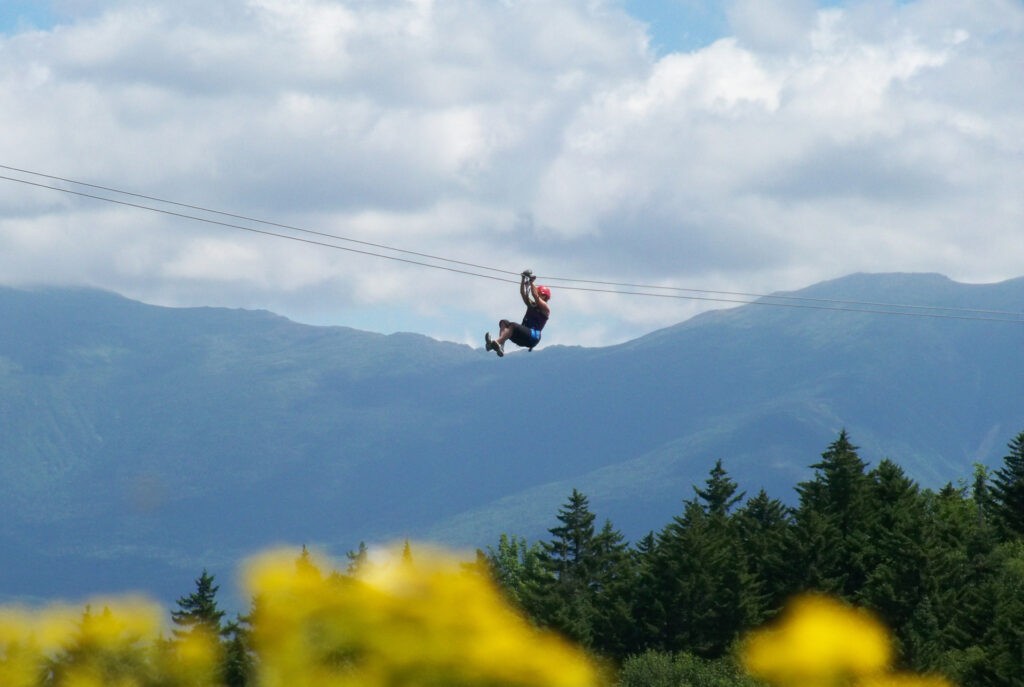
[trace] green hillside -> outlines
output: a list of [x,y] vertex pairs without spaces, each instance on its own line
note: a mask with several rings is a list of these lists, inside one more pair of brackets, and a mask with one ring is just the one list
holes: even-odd
[[[485,546],[511,528],[526,536],[542,534],[564,494],[578,487],[633,540],[667,520],[719,458],[744,489],[786,497],[823,447],[845,426],[870,464],[891,456],[926,487],[969,475],[974,461],[992,464],[1024,418],[1022,324],[751,305],[707,314],[620,346],[596,349],[549,347],[499,360],[480,351],[407,333],[385,336],[339,327],[310,327],[262,311],[157,308],[92,290],[2,290],[0,301],[0,544],[5,552],[0,591],[8,596],[75,595],[145,583],[166,599],[202,566],[228,571],[246,552],[277,542],[306,543],[342,553],[360,542],[428,537],[459,546]],[[792,294],[809,299],[842,299],[1016,311],[1024,300],[1024,279],[980,287],[958,284],[936,275],[857,275]]]

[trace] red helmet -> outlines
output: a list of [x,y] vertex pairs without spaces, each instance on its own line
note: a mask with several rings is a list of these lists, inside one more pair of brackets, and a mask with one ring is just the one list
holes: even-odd
[[541,285],[537,287],[537,291],[538,295],[544,299],[545,301],[550,299],[551,295],[551,291],[549,287]]

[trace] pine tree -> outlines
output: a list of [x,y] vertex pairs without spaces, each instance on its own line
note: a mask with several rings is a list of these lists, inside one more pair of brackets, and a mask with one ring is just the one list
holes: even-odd
[[744,493],[736,494],[738,486],[728,475],[719,458],[711,470],[708,478],[705,483],[706,487],[703,490],[693,487],[706,512],[713,516],[724,516],[728,514],[732,507],[744,497]]
[[867,492],[870,484],[865,465],[844,429],[822,455],[822,461],[811,466],[816,471],[813,481],[800,483],[797,487],[800,503],[796,513],[796,534],[802,545],[801,561],[805,573],[804,586],[835,594],[852,601],[865,582],[867,574],[865,555],[869,546],[868,527],[872,514],[867,504]]
[[511,555],[513,561],[501,565],[523,575],[521,601],[537,624],[555,629],[588,649],[613,657],[623,656],[631,644],[634,574],[633,560],[623,536],[607,520],[599,532],[594,530],[596,517],[590,510],[587,497],[575,489],[557,515],[559,525],[548,530],[553,539],[540,543],[538,550],[524,549],[520,565],[507,539],[504,546],[506,559]]
[[989,659],[988,667],[992,672],[992,684],[1011,685],[1024,685],[1024,543],[1016,541],[1000,546],[994,558],[996,564],[992,584],[993,611],[991,615],[985,644]]
[[634,623],[634,600],[637,570],[623,535],[613,527],[611,522],[606,520],[600,532],[596,535],[594,551],[595,557],[590,586],[593,597],[592,606],[594,610],[591,623],[592,647],[603,655],[620,661],[632,651],[632,627]]
[[526,605],[525,596],[527,592],[525,588],[529,580],[538,579],[540,572],[540,559],[542,548],[538,542],[530,546],[525,538],[504,534],[500,535],[497,548],[488,547],[488,552],[483,557],[486,568],[511,601],[519,607],[525,609]]
[[727,511],[735,501],[735,485],[718,462],[711,472],[705,490],[696,490],[698,499],[684,502],[684,511],[660,533],[652,562],[653,575],[661,595],[660,604],[664,610],[660,648],[675,651],[689,651],[708,658],[716,658],[722,655],[741,632],[749,626],[756,614],[757,602],[756,582],[747,572],[737,527]]
[[667,614],[664,605],[664,597],[658,576],[658,539],[653,531],[637,542],[635,549],[631,551],[635,578],[632,604],[634,621],[629,642],[631,654],[663,647]]
[[902,651],[906,644],[911,618],[926,593],[921,575],[926,567],[924,502],[917,485],[905,475],[902,469],[891,460],[884,460],[870,473],[871,485],[868,492],[868,505],[873,515],[867,526],[869,546],[865,549],[864,557],[867,576],[864,586],[857,594],[858,600],[879,614],[893,633]]
[[994,471],[991,491],[994,513],[1001,530],[1006,537],[1020,538],[1024,536],[1024,432],[1020,432],[1009,444],[1010,453],[1003,458],[1003,466]]
[[797,557],[798,547],[793,535],[793,525],[790,510],[779,500],[770,498],[762,489],[758,495],[748,501],[736,514],[735,522],[744,556],[746,568],[752,579],[752,593],[756,594],[753,622],[760,623],[775,616],[794,593],[798,591],[793,566]]
[[995,508],[990,484],[991,480],[988,468],[983,464],[975,463],[972,490],[972,498],[977,509],[978,527],[984,526],[993,516]]
[[978,515],[976,502],[967,496],[966,489],[948,484],[937,493],[926,492],[922,495],[925,511],[922,551],[924,555],[921,573],[922,598],[914,610],[902,636],[905,646],[904,656],[909,667],[917,671],[941,671],[960,684],[982,684],[973,679],[985,671],[984,653],[978,646],[988,627],[992,612],[990,596],[990,556],[992,548],[991,528]]
[[348,551],[346,555],[348,562],[346,569],[346,574],[350,576],[358,576],[364,569],[367,564],[369,555],[366,543],[361,540],[356,551]]
[[866,464],[857,453],[858,447],[852,445],[845,428],[822,456],[822,461],[809,466],[817,472],[813,481],[801,483],[796,487],[801,500],[801,506],[819,510],[834,518],[841,534],[845,536],[854,531],[859,526],[864,509],[863,499],[869,483],[866,473]]
[[587,497],[574,488],[568,502],[558,512],[557,519],[562,524],[548,530],[553,539],[542,543],[539,556],[540,568],[525,589],[524,601],[531,614],[540,624],[557,630],[584,646],[590,646],[593,638],[593,595],[590,588],[592,570],[595,565],[596,549],[594,525],[595,515],[590,511]]
[[209,633],[213,637],[219,637],[223,634],[222,619],[226,613],[217,607],[216,594],[220,587],[214,584],[214,576],[204,569],[200,577],[195,580],[196,591],[189,595],[177,600],[178,610],[172,612],[172,620],[177,627],[173,631],[174,637],[181,638],[199,629]]
[[224,630],[225,640],[224,654],[223,681],[226,687],[245,687],[254,682],[255,666],[255,655],[251,645],[251,624],[250,617],[238,615],[235,620],[227,623]]

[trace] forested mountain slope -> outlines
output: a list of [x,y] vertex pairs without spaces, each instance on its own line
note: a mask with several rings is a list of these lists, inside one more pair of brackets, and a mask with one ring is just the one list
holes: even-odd
[[[844,426],[869,462],[890,456],[927,487],[970,476],[973,461],[998,462],[1008,440],[1024,427],[1024,395],[1020,394],[1024,324],[753,305],[712,312],[620,346],[596,349],[548,347],[498,360],[482,351],[410,334],[385,336],[348,329],[304,326],[265,312],[158,308],[92,290],[0,290],[0,595],[74,595],[144,586],[169,599],[204,566],[230,576],[240,555],[276,542],[305,543],[344,552],[361,541],[431,537],[451,544],[485,547],[505,531],[532,537],[544,534],[558,505],[575,486],[590,495],[595,511],[634,538],[666,522],[719,458],[743,489],[785,497]],[[1024,279],[989,285],[962,285],[936,275],[855,275],[790,294],[804,299],[836,299],[1020,312],[1024,298]]]

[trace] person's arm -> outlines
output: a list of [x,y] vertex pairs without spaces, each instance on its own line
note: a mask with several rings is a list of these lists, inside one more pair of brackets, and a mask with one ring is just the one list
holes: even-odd
[[537,297],[532,281],[524,274],[521,279],[520,290],[521,297],[527,307],[531,307],[535,304],[531,302],[531,295],[535,301]]
[[537,286],[533,280],[531,280],[529,286],[530,294],[532,301],[527,303],[528,306],[537,308],[543,312],[546,316],[550,314],[550,306],[540,296],[537,290]]

